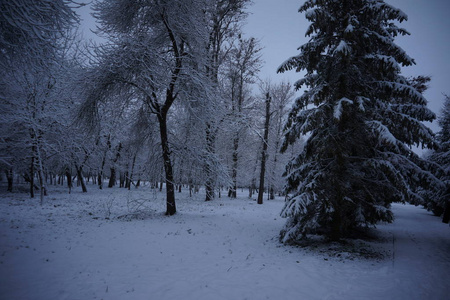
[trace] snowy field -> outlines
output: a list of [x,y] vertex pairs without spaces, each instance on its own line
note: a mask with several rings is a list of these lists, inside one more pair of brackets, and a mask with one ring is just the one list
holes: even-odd
[[408,205],[394,205],[395,223],[377,226],[379,238],[370,242],[355,241],[353,245],[330,245],[325,248],[309,249],[281,245],[278,241],[278,234],[285,221],[278,216],[284,201],[280,198],[260,205],[245,197],[246,191],[236,200],[224,198],[205,203],[202,192],[190,199],[186,191],[177,195],[178,214],[169,218],[162,214],[165,210],[164,195],[145,187],[131,192],[117,188],[100,191],[89,185],[89,193],[83,194],[77,190],[68,195],[65,189],[51,190],[42,207],[38,206],[39,198],[31,200],[26,193],[0,194],[0,299],[71,299],[209,299],[443,299],[450,299],[450,227],[423,209]]

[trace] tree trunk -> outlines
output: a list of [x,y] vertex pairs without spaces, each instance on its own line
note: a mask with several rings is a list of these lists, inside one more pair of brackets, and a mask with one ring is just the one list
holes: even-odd
[[446,195],[447,199],[445,202],[444,209],[443,218],[442,222],[448,224],[450,220],[450,200],[448,200],[450,195],[450,185],[447,185],[446,190]]
[[33,198],[34,198],[34,175],[35,169],[34,171],[35,165],[35,153],[34,155],[35,150],[35,146],[32,146],[32,155],[31,159],[30,174],[30,197]]
[[[237,182],[237,177],[238,157],[239,135],[239,128],[235,134],[233,141],[232,164],[232,186],[229,190],[228,195],[228,197],[232,198],[236,198]],[[233,114],[235,114],[236,110],[240,112],[239,106],[240,107],[239,103],[242,103],[242,81],[239,89],[238,102],[237,106],[235,102],[234,87],[231,88],[232,110]],[[242,78],[242,72],[241,74],[241,80]],[[232,80],[234,86],[234,80]]]
[[120,172],[119,179],[119,186],[120,188],[124,188],[125,186],[125,176],[124,172]]
[[234,137],[233,145],[232,164],[232,175],[233,187],[231,188],[231,192],[228,197],[235,198],[237,197],[237,176],[238,160],[238,156],[239,138],[237,134],[236,135],[235,139]]
[[103,172],[101,170],[98,174],[97,181],[99,189],[102,189],[103,187],[103,174],[102,176]]
[[40,145],[36,146],[36,152],[38,161],[39,171],[38,169],[38,174],[40,189],[40,205],[43,205],[43,200],[45,195],[46,196],[47,195],[45,181],[45,177],[43,167],[42,158],[39,146]]
[[160,130],[160,134],[165,173],[166,191],[166,215],[173,215],[176,213],[175,196],[174,184],[173,171],[170,154],[170,150],[168,141],[167,128],[167,124],[166,115],[162,113],[158,114],[158,118]]
[[75,166],[77,173],[77,177],[78,181],[80,184],[82,188],[82,192],[85,193],[87,193],[87,189],[82,172],[82,167],[80,166],[75,165]]
[[275,195],[273,186],[271,186],[270,189],[270,195],[269,199],[272,200],[276,199],[275,198],[274,193]]
[[124,177],[125,175],[125,185],[124,187],[129,190],[130,190],[131,183],[130,178],[129,172],[127,171],[126,170]]
[[108,188],[112,188],[115,184],[116,180],[116,169],[114,168],[110,168],[110,177],[109,179]]
[[[210,201],[214,199],[215,195],[214,191],[215,181],[213,171],[211,164],[212,157],[210,158],[207,157],[205,161],[206,161],[205,169],[206,177],[205,188],[206,196],[205,201]],[[215,141],[214,133],[211,130],[211,125],[207,123],[206,132],[206,148],[208,155],[214,155],[215,151],[214,147]]]
[[46,190],[44,174],[41,168],[38,173],[39,182],[40,188],[40,204],[42,207],[43,203],[44,197],[45,196],[47,195]]
[[113,160],[113,165],[114,166],[110,167],[111,172],[111,176],[109,182],[108,187],[111,188],[116,185],[116,164],[120,158],[120,155],[122,147],[122,143],[119,142],[118,147],[117,145],[116,155],[114,159]]
[[5,170],[7,181],[7,190],[8,192],[12,192],[13,188],[13,170],[11,167],[9,170]]
[[340,205],[338,205],[342,202],[338,200],[338,204],[335,209],[334,213],[332,214],[331,229],[330,237],[331,241],[338,241],[341,239],[342,235],[342,219]]
[[[137,153],[135,153],[133,157],[132,163],[131,170],[129,177],[128,179],[127,177],[127,183],[128,181],[127,186],[128,190],[130,190],[132,181],[133,180],[135,164],[137,155]],[[136,186],[137,188],[137,185]]]
[[[109,148],[105,148],[105,150],[103,154],[101,166],[100,171],[98,174],[98,185],[99,189],[102,189],[103,187],[104,168],[106,161],[106,157],[108,149]],[[108,141],[109,143],[110,136],[108,136]]]
[[266,113],[265,117],[264,136],[263,145],[261,155],[261,162],[260,179],[259,188],[258,199],[257,203],[259,204],[263,204],[264,181],[267,154],[268,142],[269,127],[270,119],[270,106],[271,98],[268,92],[266,95]]
[[445,205],[443,216],[443,218],[442,222],[448,224],[450,220],[450,200],[446,200]]
[[65,173],[67,180],[67,185],[69,189],[69,194],[71,193],[72,183],[72,179],[71,174],[69,168],[66,168]]

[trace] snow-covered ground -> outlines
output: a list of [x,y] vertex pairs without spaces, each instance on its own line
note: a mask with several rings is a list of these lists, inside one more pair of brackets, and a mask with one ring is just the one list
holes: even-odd
[[[23,193],[0,194],[0,299],[191,299],[437,299],[450,299],[450,227],[423,209],[408,205],[394,205],[395,223],[377,227],[379,239],[368,242],[355,241],[357,248],[330,245],[330,249],[319,248],[315,250],[281,245],[278,241],[278,234],[285,221],[279,215],[283,202],[281,198],[258,205],[243,195],[235,200],[224,198],[204,203],[202,193],[189,198],[186,192],[177,195],[177,215],[170,217],[164,216],[164,195],[145,187],[130,192],[116,188],[100,191],[91,186],[88,194],[74,191],[70,195],[63,189],[51,190],[42,207],[38,205],[39,199],[31,199]],[[136,211],[136,205],[142,205],[139,213],[131,214]]]

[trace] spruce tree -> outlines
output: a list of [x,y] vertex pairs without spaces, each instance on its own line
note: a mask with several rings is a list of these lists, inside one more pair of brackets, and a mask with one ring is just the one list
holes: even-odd
[[434,190],[430,189],[424,194],[427,196],[424,204],[428,210],[432,210],[434,214],[439,216],[443,214],[443,223],[449,223],[450,219],[450,97],[447,95],[438,121],[441,128],[436,137],[439,146],[436,150],[432,152],[429,158],[431,162],[437,164],[440,168],[438,176],[446,186],[445,188]]
[[401,75],[401,66],[409,66],[415,63],[394,41],[396,35],[409,35],[397,25],[408,18],[404,13],[381,0],[308,0],[299,9],[311,23],[306,33],[311,39],[299,48],[300,54],[289,59],[280,66],[278,73],[289,70],[306,71],[305,77],[294,84],[298,90],[304,85],[308,88],[296,101],[288,118],[282,152],[304,134],[308,137],[303,150],[286,167],[287,184],[286,191],[289,195],[281,214],[289,219],[281,233],[281,240],[286,243],[295,242],[311,234],[323,234],[334,240],[350,236],[359,228],[373,225],[380,221],[390,222],[394,219],[390,207],[392,202],[416,201],[420,196],[416,191],[420,185],[439,184],[437,179],[424,170],[425,162],[411,150],[410,145],[433,147],[433,132],[420,122],[435,120],[435,114],[426,107],[427,101],[411,82]]

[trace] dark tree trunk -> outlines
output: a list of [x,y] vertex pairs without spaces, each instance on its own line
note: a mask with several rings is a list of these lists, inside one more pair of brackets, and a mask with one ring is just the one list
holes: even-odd
[[269,199],[272,200],[276,199],[275,198],[274,193],[275,195],[273,186],[271,186],[270,189],[270,195]]
[[[233,198],[237,198],[237,178],[238,160],[239,138],[239,128],[233,140],[232,166],[232,176],[233,186],[229,197]],[[237,111],[240,116],[242,112],[242,106],[244,98],[244,73],[242,69],[239,73],[238,92],[237,101],[233,101],[235,99],[234,92],[234,88],[232,88],[232,111]],[[242,67],[246,68],[244,65]]]
[[252,198],[255,193],[257,193],[256,184],[256,176],[258,167],[259,155],[257,155],[255,161],[256,162],[252,165],[254,166],[252,173],[252,176],[251,183],[249,187],[249,198]]
[[11,167],[9,170],[5,170],[7,181],[7,190],[8,192],[12,192],[13,188],[13,170]]
[[229,193],[229,197],[234,198],[238,197],[237,196],[237,178],[238,158],[239,137],[237,135],[234,139],[233,147],[232,162],[232,176],[233,186],[231,189],[231,193]]
[[450,222],[450,200],[448,200],[450,195],[450,185],[447,185],[446,191],[445,195],[446,193],[447,200],[445,201],[443,217],[443,223],[447,223],[446,224]]
[[69,194],[71,193],[72,185],[72,179],[70,171],[68,168],[66,168],[65,173],[67,180],[67,185],[69,189]]
[[98,185],[99,189],[102,189],[103,187],[103,178],[102,173],[103,173],[102,171],[98,173],[97,180]]
[[166,114],[162,113],[158,114],[158,118],[160,129],[160,134],[165,173],[166,189],[166,215],[174,215],[176,212],[175,197],[174,182],[173,169],[171,161],[169,144],[168,140],[167,129],[167,125]]
[[82,172],[82,167],[80,166],[75,165],[75,166],[77,173],[77,177],[78,181],[80,184],[82,188],[82,192],[85,193],[87,193],[87,189]]
[[125,176],[124,172],[120,172],[119,179],[119,187],[121,188],[125,187]]
[[[130,190],[132,181],[133,180],[135,164],[137,155],[137,153],[135,153],[133,157],[132,163],[131,170],[129,177],[129,179],[127,176],[127,186],[128,190]],[[137,185],[136,186],[137,188]]]
[[129,171],[125,172],[125,188],[129,190],[130,190],[131,182],[129,172],[127,172]]
[[110,176],[108,186],[108,188],[112,188],[115,185],[116,181],[116,169],[114,168],[110,168]]
[[115,165],[118,161],[120,158],[122,146],[122,143],[119,143],[117,147],[115,159],[114,157],[113,162],[113,167],[110,168],[111,172],[111,176],[109,182],[108,187],[111,188],[116,185],[116,169]]
[[445,204],[445,207],[443,215],[443,223],[444,223],[448,224],[450,221],[450,200],[447,200]]
[[45,180],[45,178],[41,168],[43,166],[41,165],[39,170],[38,175],[40,190],[40,203],[41,207],[43,204],[43,200],[44,196],[47,196],[47,191],[44,180]]
[[269,128],[270,118],[270,106],[271,98],[268,92],[266,95],[266,113],[265,118],[264,135],[263,146],[261,154],[261,164],[260,177],[259,190],[257,203],[259,204],[263,204],[264,181],[267,155],[268,141]]
[[[98,174],[98,185],[99,189],[102,189],[103,187],[104,168],[104,167],[106,163],[106,156],[108,149],[109,148],[106,148],[103,154],[101,166],[100,170]],[[109,143],[110,135],[109,137],[108,135],[108,145]]]
[[33,146],[33,152],[31,160],[30,171],[30,182],[29,180],[30,186],[30,197],[33,198],[34,198],[34,185],[35,187],[34,181],[35,163],[35,158],[34,153],[35,149],[34,151],[35,146]]
[[[206,175],[205,189],[206,195],[205,201],[209,201],[213,200],[215,196],[214,189],[215,183],[213,171],[210,160],[213,158],[207,158],[206,161],[205,171]],[[215,139],[214,134],[211,130],[211,126],[212,125],[208,124],[206,130],[206,147],[207,153],[212,156],[215,152],[214,146],[215,142]]]
[[336,207],[333,216],[331,223],[331,227],[330,240],[333,241],[338,241],[341,239],[342,235],[342,219],[340,205],[339,205],[341,201],[338,201],[338,204],[334,206]]

